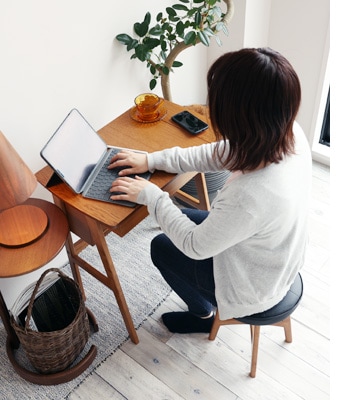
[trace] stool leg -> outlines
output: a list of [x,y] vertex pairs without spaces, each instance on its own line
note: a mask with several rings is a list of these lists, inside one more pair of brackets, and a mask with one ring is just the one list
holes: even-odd
[[254,327],[253,325],[249,325],[250,329],[251,344],[252,342],[253,344],[254,332]]
[[260,329],[260,326],[252,326],[251,324],[252,344],[252,353],[251,364],[250,377],[255,378],[256,374],[257,362],[259,343]]
[[284,322],[285,340],[287,343],[291,343],[292,341],[292,334],[291,323],[291,319],[289,315],[283,322]]

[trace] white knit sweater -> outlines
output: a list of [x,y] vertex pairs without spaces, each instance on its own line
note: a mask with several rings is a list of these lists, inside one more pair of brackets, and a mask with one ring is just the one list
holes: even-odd
[[[149,213],[154,217],[163,231],[183,253],[194,259],[202,259],[213,257],[214,264],[215,292],[221,319],[240,317],[267,310],[279,302],[285,295],[303,265],[307,240],[307,226],[309,199],[311,184],[311,159],[309,145],[299,125],[294,124],[295,154],[284,158],[280,163],[271,165],[253,172],[241,174],[229,180],[219,192],[214,200],[208,217],[200,225],[196,225],[175,206],[167,194],[154,185],[149,185],[138,195],[138,202],[147,205]],[[184,149],[177,147],[148,154],[149,170],[158,169],[173,173],[189,171],[208,172],[223,169],[220,165],[213,160],[213,143]]]

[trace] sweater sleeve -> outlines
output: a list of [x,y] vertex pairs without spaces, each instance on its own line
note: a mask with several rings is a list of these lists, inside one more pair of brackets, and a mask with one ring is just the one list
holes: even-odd
[[168,193],[164,192],[155,185],[148,185],[139,195],[138,202],[147,205],[149,213],[157,222],[162,230],[183,253],[194,259],[203,259],[215,256],[235,244],[244,240],[254,234],[256,230],[256,219],[240,205],[229,205],[225,199],[216,201],[207,218],[199,225],[190,220],[171,200]]
[[[205,221],[198,225],[192,221],[173,203],[168,194],[155,185],[151,184],[146,186],[139,194],[137,202],[146,205],[150,214],[157,222],[163,231],[184,254],[195,259],[204,259],[218,254],[234,244],[252,235],[256,228],[254,218],[239,206],[235,205],[224,196],[222,201],[217,201]],[[172,173],[179,173],[191,171],[206,172],[211,172],[223,170],[222,165],[213,154],[216,145],[219,145],[219,152],[223,151],[224,141],[213,143],[186,148],[175,147],[148,154],[148,165],[150,172],[157,169]],[[233,197],[229,193],[229,199]]]
[[[147,154],[149,171],[153,172],[157,169],[172,173],[180,173],[192,171],[205,172],[218,171],[223,169],[222,165],[214,154],[214,150],[217,143],[214,142],[192,147],[186,148],[175,147]],[[219,142],[219,148],[223,147],[223,142]]]

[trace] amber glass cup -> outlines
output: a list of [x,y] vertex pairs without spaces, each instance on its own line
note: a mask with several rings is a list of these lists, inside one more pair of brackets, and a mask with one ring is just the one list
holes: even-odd
[[157,120],[160,114],[159,109],[163,101],[163,100],[156,95],[151,93],[144,93],[137,96],[134,101],[137,109],[139,118],[145,121],[152,121]]

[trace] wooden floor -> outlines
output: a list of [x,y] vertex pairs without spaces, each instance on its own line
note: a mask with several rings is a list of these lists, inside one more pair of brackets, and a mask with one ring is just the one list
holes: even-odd
[[313,196],[310,217],[310,242],[305,266],[302,273],[304,282],[304,298],[292,317],[293,343],[284,343],[283,328],[262,326],[258,362],[257,376],[254,380],[248,376],[250,364],[250,334],[248,326],[221,327],[215,341],[211,342],[205,334],[182,335],[169,333],[160,322],[161,313],[171,310],[178,310],[185,307],[175,294],[171,295],[156,312],[138,331],[140,342],[137,346],[128,341],[93,373],[87,380],[70,395],[69,400],[83,399],[87,400],[104,399],[177,399],[288,400],[325,400],[330,398],[329,378],[329,238],[329,168],[314,162],[313,173]]

